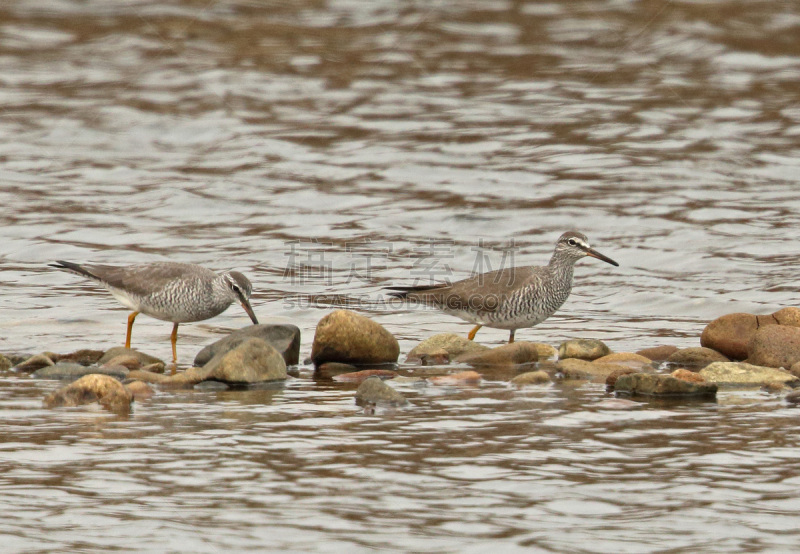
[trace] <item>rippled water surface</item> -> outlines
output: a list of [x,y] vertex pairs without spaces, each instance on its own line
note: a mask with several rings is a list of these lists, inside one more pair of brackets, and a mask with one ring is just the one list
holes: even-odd
[[[316,322],[338,304],[372,316],[399,338],[403,356],[418,341],[436,332],[468,332],[470,325],[440,313],[385,304],[380,287],[420,279],[455,279],[504,264],[544,264],[561,232],[574,227],[586,233],[596,248],[620,262],[619,269],[588,259],[577,266],[574,293],[556,317],[516,337],[556,344],[569,337],[597,337],[619,352],[663,344],[694,347],[706,321],[734,310],[767,313],[795,303],[800,199],[800,8],[795,2],[749,1],[357,2],[18,0],[0,5],[0,244],[4,286],[0,288],[0,351],[32,352],[114,347],[123,341],[126,313],[108,294],[73,276],[45,268],[52,259],[114,263],[172,260],[241,270],[254,282],[253,306],[262,322],[292,322],[303,330],[301,357],[308,355]],[[519,391],[491,375],[475,388],[397,385],[412,407],[369,414],[353,403],[353,387],[314,379],[310,365],[279,390],[162,391],[121,420],[98,409],[43,410],[40,399],[59,384],[10,374],[0,375],[0,532],[4,552],[128,550],[217,552],[230,550],[479,552],[527,550],[585,552],[790,551],[800,543],[797,413],[776,396],[758,392],[723,393],[715,403],[661,404],[614,399],[599,384],[556,385]],[[187,364],[203,345],[250,322],[235,306],[214,320],[181,326],[179,357]],[[134,347],[168,358],[170,324],[141,316],[134,329]],[[484,328],[477,337],[487,345],[501,344],[508,333]]]

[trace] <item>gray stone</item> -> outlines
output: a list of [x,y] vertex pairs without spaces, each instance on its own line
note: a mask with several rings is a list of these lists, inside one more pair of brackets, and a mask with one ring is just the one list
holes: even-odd
[[131,348],[127,348],[120,346],[116,347],[113,347],[106,351],[103,355],[97,362],[98,365],[102,365],[107,362],[118,356],[126,355],[135,356],[139,361],[141,366],[145,366],[151,364],[158,363],[165,364],[162,360]]
[[300,331],[297,326],[288,324],[257,324],[240,329],[217,341],[203,348],[194,359],[194,366],[202,367],[218,354],[232,350],[249,338],[255,337],[263,340],[270,345],[282,355],[287,366],[298,364],[299,360],[300,338]]
[[769,367],[752,365],[744,362],[716,362],[705,367],[698,374],[708,382],[715,383],[719,386],[732,387],[759,387],[776,383],[791,384],[800,382],[797,377],[786,371]]
[[329,361],[356,364],[372,364],[395,363],[399,355],[399,344],[393,335],[381,325],[362,315],[348,310],[336,310],[321,319],[316,328],[311,355],[314,365],[318,366]]
[[679,379],[670,375],[642,373],[619,375],[614,386],[617,394],[637,396],[670,397],[715,397],[717,390],[717,385],[712,383],[694,383]]
[[[260,338],[250,337],[230,351],[222,352],[213,358],[202,368],[194,371],[201,380],[217,380],[229,383],[244,384],[287,379],[286,365],[283,356],[273,347]],[[186,371],[187,375],[195,368]]]
[[97,402],[107,409],[118,414],[128,414],[133,397],[132,393],[125,388],[120,381],[107,375],[91,374],[82,377],[76,381],[46,396],[44,400],[44,406],[48,408],[63,407],[72,407]]
[[356,392],[356,401],[359,405],[370,404],[397,406],[404,405],[408,403],[404,396],[385,383],[379,377],[370,377],[361,383]]
[[405,362],[418,362],[426,359],[426,357],[441,357],[442,350],[449,355],[449,359],[454,359],[465,354],[473,354],[489,350],[490,348],[481,344],[454,333],[441,333],[432,336],[424,340],[415,346],[409,353]]
[[585,360],[593,360],[607,355],[611,352],[608,346],[599,340],[593,339],[576,339],[563,342],[559,347],[558,352],[559,359],[575,358]]
[[106,366],[102,367],[92,366],[85,366],[78,363],[70,362],[60,362],[55,365],[44,367],[32,373],[33,378],[46,379],[73,380],[91,374],[98,374],[107,375],[120,380],[127,378],[129,371],[127,368],[120,366]]

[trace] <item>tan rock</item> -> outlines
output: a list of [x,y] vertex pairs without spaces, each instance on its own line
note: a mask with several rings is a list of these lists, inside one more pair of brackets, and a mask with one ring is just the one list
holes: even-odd
[[316,328],[311,355],[314,366],[330,361],[359,364],[395,363],[399,355],[399,344],[393,335],[379,324],[364,316],[348,310],[337,310],[322,318]]
[[663,345],[655,347],[643,349],[636,352],[638,354],[648,358],[653,361],[664,361],[671,355],[678,350],[678,347],[671,345]]
[[15,366],[14,370],[21,372],[27,372],[31,373],[41,368],[55,365],[52,359],[44,354],[38,354],[31,357]]
[[339,382],[355,383],[359,384],[370,377],[377,377],[383,380],[392,379],[398,375],[396,371],[389,370],[371,369],[347,373],[343,373],[333,376],[333,380]]
[[257,383],[261,382],[283,380],[287,378],[286,364],[283,355],[261,338],[251,337],[245,339],[231,350],[219,352],[201,368],[189,374],[192,376],[200,376],[205,380],[216,380],[228,383]]
[[592,363],[610,363],[624,366],[639,370],[652,367],[652,361],[648,358],[638,354],[626,352],[619,352],[609,354],[600,358],[595,359]]
[[607,387],[613,388],[617,380],[620,376],[635,373],[637,373],[637,370],[632,368],[623,368],[611,372],[606,378],[605,383]]
[[682,368],[680,368],[673,371],[671,375],[677,379],[689,382],[698,383],[703,383],[707,381],[698,373]]
[[563,359],[574,358],[586,360],[593,360],[608,355],[611,351],[602,341],[594,339],[576,339],[563,342],[559,347],[558,352],[559,359]]
[[109,367],[114,366],[121,366],[131,370],[136,369],[140,369],[142,364],[138,356],[127,354],[123,354],[112,358],[105,362],[104,362],[103,366]]
[[105,375],[89,374],[45,397],[44,404],[46,408],[63,407],[72,407],[97,402],[107,409],[118,414],[129,414],[133,396],[117,379]]
[[474,353],[489,350],[489,347],[468,339],[460,335],[453,333],[440,333],[432,336],[416,345],[409,353],[405,362],[413,363],[422,360],[424,356],[441,356],[442,352],[448,354],[450,359],[454,359],[462,355]]
[[703,347],[692,347],[678,350],[667,359],[668,362],[683,366],[692,369],[699,369],[706,366],[711,363],[716,362],[726,362],[730,361],[726,356],[714,350]]
[[588,379],[600,381],[605,381],[614,371],[627,370],[630,368],[617,364],[595,363],[584,360],[572,358],[560,360],[556,363],[557,370],[561,372],[565,379]]
[[136,380],[125,384],[124,386],[136,401],[141,401],[146,400],[153,396],[155,392],[147,383],[139,380]]
[[521,388],[528,385],[538,385],[552,382],[550,376],[545,371],[540,370],[523,373],[511,379],[511,384]]
[[800,327],[800,309],[795,307],[786,307],[774,312],[771,317],[775,319],[779,325],[782,325],[794,327]]
[[706,381],[729,387],[746,387],[761,386],[771,383],[797,383],[799,379],[787,371],[770,367],[754,365],[742,362],[731,362],[725,363],[720,362],[711,364],[703,369],[699,373]]
[[538,361],[538,349],[534,343],[524,341],[520,341],[475,353],[462,355],[455,360],[460,363],[465,363],[474,367],[493,366],[504,366],[519,365]]
[[756,331],[748,347],[748,363],[776,368],[781,367],[790,368],[800,360],[800,328],[796,327],[780,325],[770,325]]
[[478,373],[474,371],[465,371],[446,375],[430,377],[429,382],[435,385],[472,385],[479,384],[483,377]]
[[332,379],[334,376],[345,373],[352,373],[359,370],[357,366],[350,364],[335,362],[327,362],[315,368],[314,374],[316,378],[327,379]]
[[717,384],[688,382],[669,375],[640,373],[621,375],[617,380],[615,386],[615,392],[635,396],[678,397],[712,397],[716,395],[717,389]]

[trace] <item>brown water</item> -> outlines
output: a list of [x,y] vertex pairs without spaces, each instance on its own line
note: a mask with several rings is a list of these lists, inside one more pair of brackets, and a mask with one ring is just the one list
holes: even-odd
[[[622,267],[586,260],[576,270],[576,290],[559,314],[517,338],[557,343],[569,337],[598,337],[620,352],[664,343],[695,347],[705,321],[734,310],[767,313],[796,302],[796,262],[800,180],[800,4],[774,1],[332,2],[17,0],[0,6],[0,243],[4,286],[0,288],[0,352],[37,352],[120,345],[127,313],[110,296],[75,277],[45,269],[51,259],[120,263],[167,259],[242,270],[255,282],[254,307],[262,322],[291,322],[301,327],[305,357],[317,322],[336,301],[367,313],[400,338],[402,352],[436,331],[467,332],[470,325],[436,312],[385,306],[379,287],[420,278],[462,278],[485,263],[544,263],[561,231],[577,227]],[[40,399],[58,384],[6,374],[0,388],[0,534],[3,552],[130,550],[216,552],[229,550],[478,552],[527,550],[580,552],[789,551],[800,545],[797,410],[765,392],[724,393],[713,403],[663,405],[616,400],[595,383],[514,390],[498,379],[471,388],[396,386],[411,400],[411,408],[368,415],[354,404],[352,387],[314,380],[309,366],[281,390],[161,392],[124,420],[94,409],[44,411]],[[235,307],[216,319],[182,327],[178,354],[187,364],[204,344],[250,321]],[[170,324],[141,317],[134,328],[134,346],[168,358]],[[484,344],[501,344],[507,332],[485,328],[478,336]],[[440,264],[425,271],[419,257],[432,251]]]

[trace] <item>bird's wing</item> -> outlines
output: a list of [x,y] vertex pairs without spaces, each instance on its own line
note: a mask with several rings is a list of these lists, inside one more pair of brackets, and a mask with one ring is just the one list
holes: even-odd
[[126,266],[113,266],[97,264],[86,264],[78,266],[78,269],[68,266],[68,270],[99,282],[109,287],[124,290],[133,295],[145,296],[161,290],[177,279],[187,278],[197,274],[197,271],[205,269],[194,265],[166,262]]

